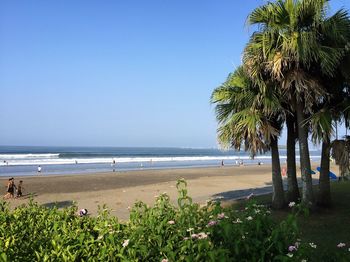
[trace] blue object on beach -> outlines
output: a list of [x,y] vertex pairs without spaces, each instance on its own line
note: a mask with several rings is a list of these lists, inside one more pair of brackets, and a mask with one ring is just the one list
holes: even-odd
[[[330,170],[329,175],[329,177],[332,179],[336,179],[334,180],[338,179],[336,175],[332,172]],[[315,168],[318,169],[316,170],[320,172],[321,170],[321,168],[320,167]]]

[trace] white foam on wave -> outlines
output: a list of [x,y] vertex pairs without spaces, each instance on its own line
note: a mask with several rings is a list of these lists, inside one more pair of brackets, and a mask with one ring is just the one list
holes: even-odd
[[[24,159],[18,158],[7,159],[10,160],[6,163],[1,162],[0,165],[52,165],[75,164],[87,164],[112,163],[114,159],[116,163],[124,163],[147,162],[168,162],[175,161],[179,162],[192,161],[204,161],[219,160],[217,161],[226,160],[236,160],[240,159],[245,160],[251,159],[247,156],[241,157],[237,156],[183,156],[181,157],[124,157],[84,158],[54,158],[56,157]],[[270,157],[266,155],[265,159],[270,159]]]
[[[7,165],[11,166],[40,165],[56,165],[81,164],[104,164],[102,163],[111,164],[113,160],[117,163],[133,163],[170,162],[182,162],[205,161],[214,161],[229,160],[233,161],[237,160],[250,161],[254,161],[248,156],[199,156],[155,157],[111,157],[89,158],[59,158],[58,155],[60,154],[26,154],[25,159],[21,153],[22,158],[14,154],[12,158],[6,158],[7,162],[0,161],[0,167]],[[271,161],[271,156],[268,155],[264,156],[257,156],[253,159],[261,161]],[[311,156],[312,159],[319,158],[321,156]],[[286,156],[280,156],[280,159],[286,159]],[[1,156],[5,156],[0,154],[0,159],[0,160],[4,160]]]
[[0,160],[4,160],[21,159],[37,159],[54,158],[58,158],[59,156],[59,154],[57,153],[43,153],[41,154],[0,154]]

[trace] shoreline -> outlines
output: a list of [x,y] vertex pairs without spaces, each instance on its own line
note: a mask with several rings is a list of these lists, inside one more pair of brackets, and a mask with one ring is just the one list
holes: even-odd
[[[254,191],[254,195],[260,192],[269,193],[271,185],[271,165],[254,166],[233,166],[198,168],[146,170],[98,173],[86,175],[82,174],[72,175],[46,176],[15,177],[16,185],[19,180],[23,180],[24,198],[7,200],[12,208],[29,201],[29,194],[32,194],[35,202],[48,207],[56,205],[60,207],[68,206],[76,201],[78,208],[88,208],[90,215],[97,215],[98,205],[106,204],[112,214],[123,220],[127,220],[129,215],[129,209],[136,201],[142,201],[149,205],[153,205],[156,195],[166,192],[170,196],[172,204],[176,204],[177,196],[176,181],[181,178],[186,179],[189,196],[197,203],[203,204],[208,200],[215,198],[230,199],[247,196]],[[1,178],[0,182],[3,186],[3,192],[5,192],[7,178]],[[313,179],[318,179],[318,175],[314,175]],[[332,170],[336,169],[332,165]]]

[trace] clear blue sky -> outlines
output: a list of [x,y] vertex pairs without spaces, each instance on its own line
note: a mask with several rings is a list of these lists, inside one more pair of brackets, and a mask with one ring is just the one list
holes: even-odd
[[[229,0],[171,0],[78,1],[64,0],[56,1],[2,0],[0,4],[0,88],[1,92],[0,109],[0,145],[49,145],[72,146],[169,146],[192,147],[216,147],[216,125],[213,108],[209,103],[210,94],[240,62],[242,50],[252,30],[245,26],[245,19],[251,10],[266,1],[260,0],[239,1]],[[342,6],[350,10],[350,0],[333,0],[330,5],[333,10]]]

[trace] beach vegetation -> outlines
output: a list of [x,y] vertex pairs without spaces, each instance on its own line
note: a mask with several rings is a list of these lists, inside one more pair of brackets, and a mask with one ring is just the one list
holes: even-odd
[[[76,206],[62,209],[43,207],[34,202],[10,210],[6,202],[1,202],[0,225],[0,261],[183,261],[287,261],[302,260],[313,261],[313,252],[317,252],[317,246],[310,241],[302,241],[296,218],[304,215],[305,208],[295,203],[290,205],[290,212],[287,217],[278,221],[271,216],[271,212],[266,205],[259,204],[252,198],[239,209],[224,208],[217,202],[210,201],[204,206],[194,203],[188,195],[185,180],[179,180],[177,184],[179,195],[177,207],[172,204],[168,195],[162,194],[157,197],[154,206],[150,207],[141,202],[136,203],[131,211],[130,220],[126,222],[121,222],[109,213],[107,207],[103,206],[96,217],[84,216],[78,216]],[[345,246],[346,242],[338,242],[340,251],[336,254],[338,259],[347,255]]]
[[[308,259],[306,261],[350,261],[350,241],[348,232],[350,232],[350,223],[347,222],[350,215],[350,181],[341,181],[331,183],[332,201],[333,203],[332,208],[318,207],[306,216],[297,216],[297,223],[300,234],[304,243],[312,243],[315,248],[312,248],[312,260]],[[295,201],[294,206],[281,210],[271,210],[271,215],[275,221],[282,221],[286,219],[294,209],[299,205]],[[271,194],[268,195],[256,196],[255,199],[258,205],[268,205],[271,201]],[[245,201],[239,202],[234,204],[232,208],[239,209],[245,206]],[[314,185],[315,193],[318,189],[318,185]],[[337,246],[341,243],[346,244],[344,245]],[[342,255],[342,257],[338,257],[338,255]]]
[[[219,202],[208,201],[204,206],[193,203],[187,192],[186,181],[178,180],[177,187],[179,195],[177,205],[173,205],[166,193],[157,196],[155,204],[151,207],[141,202],[136,203],[130,212],[130,221],[122,222],[110,214],[106,206],[101,206],[97,217],[79,216],[76,206],[68,207],[61,209],[44,207],[32,201],[27,205],[23,205],[11,210],[6,202],[0,202],[0,261],[169,261],[347,261],[350,256],[349,244],[346,239],[346,226],[334,221],[347,219],[349,214],[349,182],[343,182],[333,186],[336,198],[343,211],[336,214],[309,214],[308,209],[301,204],[291,201],[285,211],[270,211],[265,201],[267,196],[258,197],[250,196],[238,205],[223,208]],[[325,227],[319,227],[323,223],[330,223]],[[335,235],[326,233],[333,230]],[[344,230],[335,230],[341,226]]]

